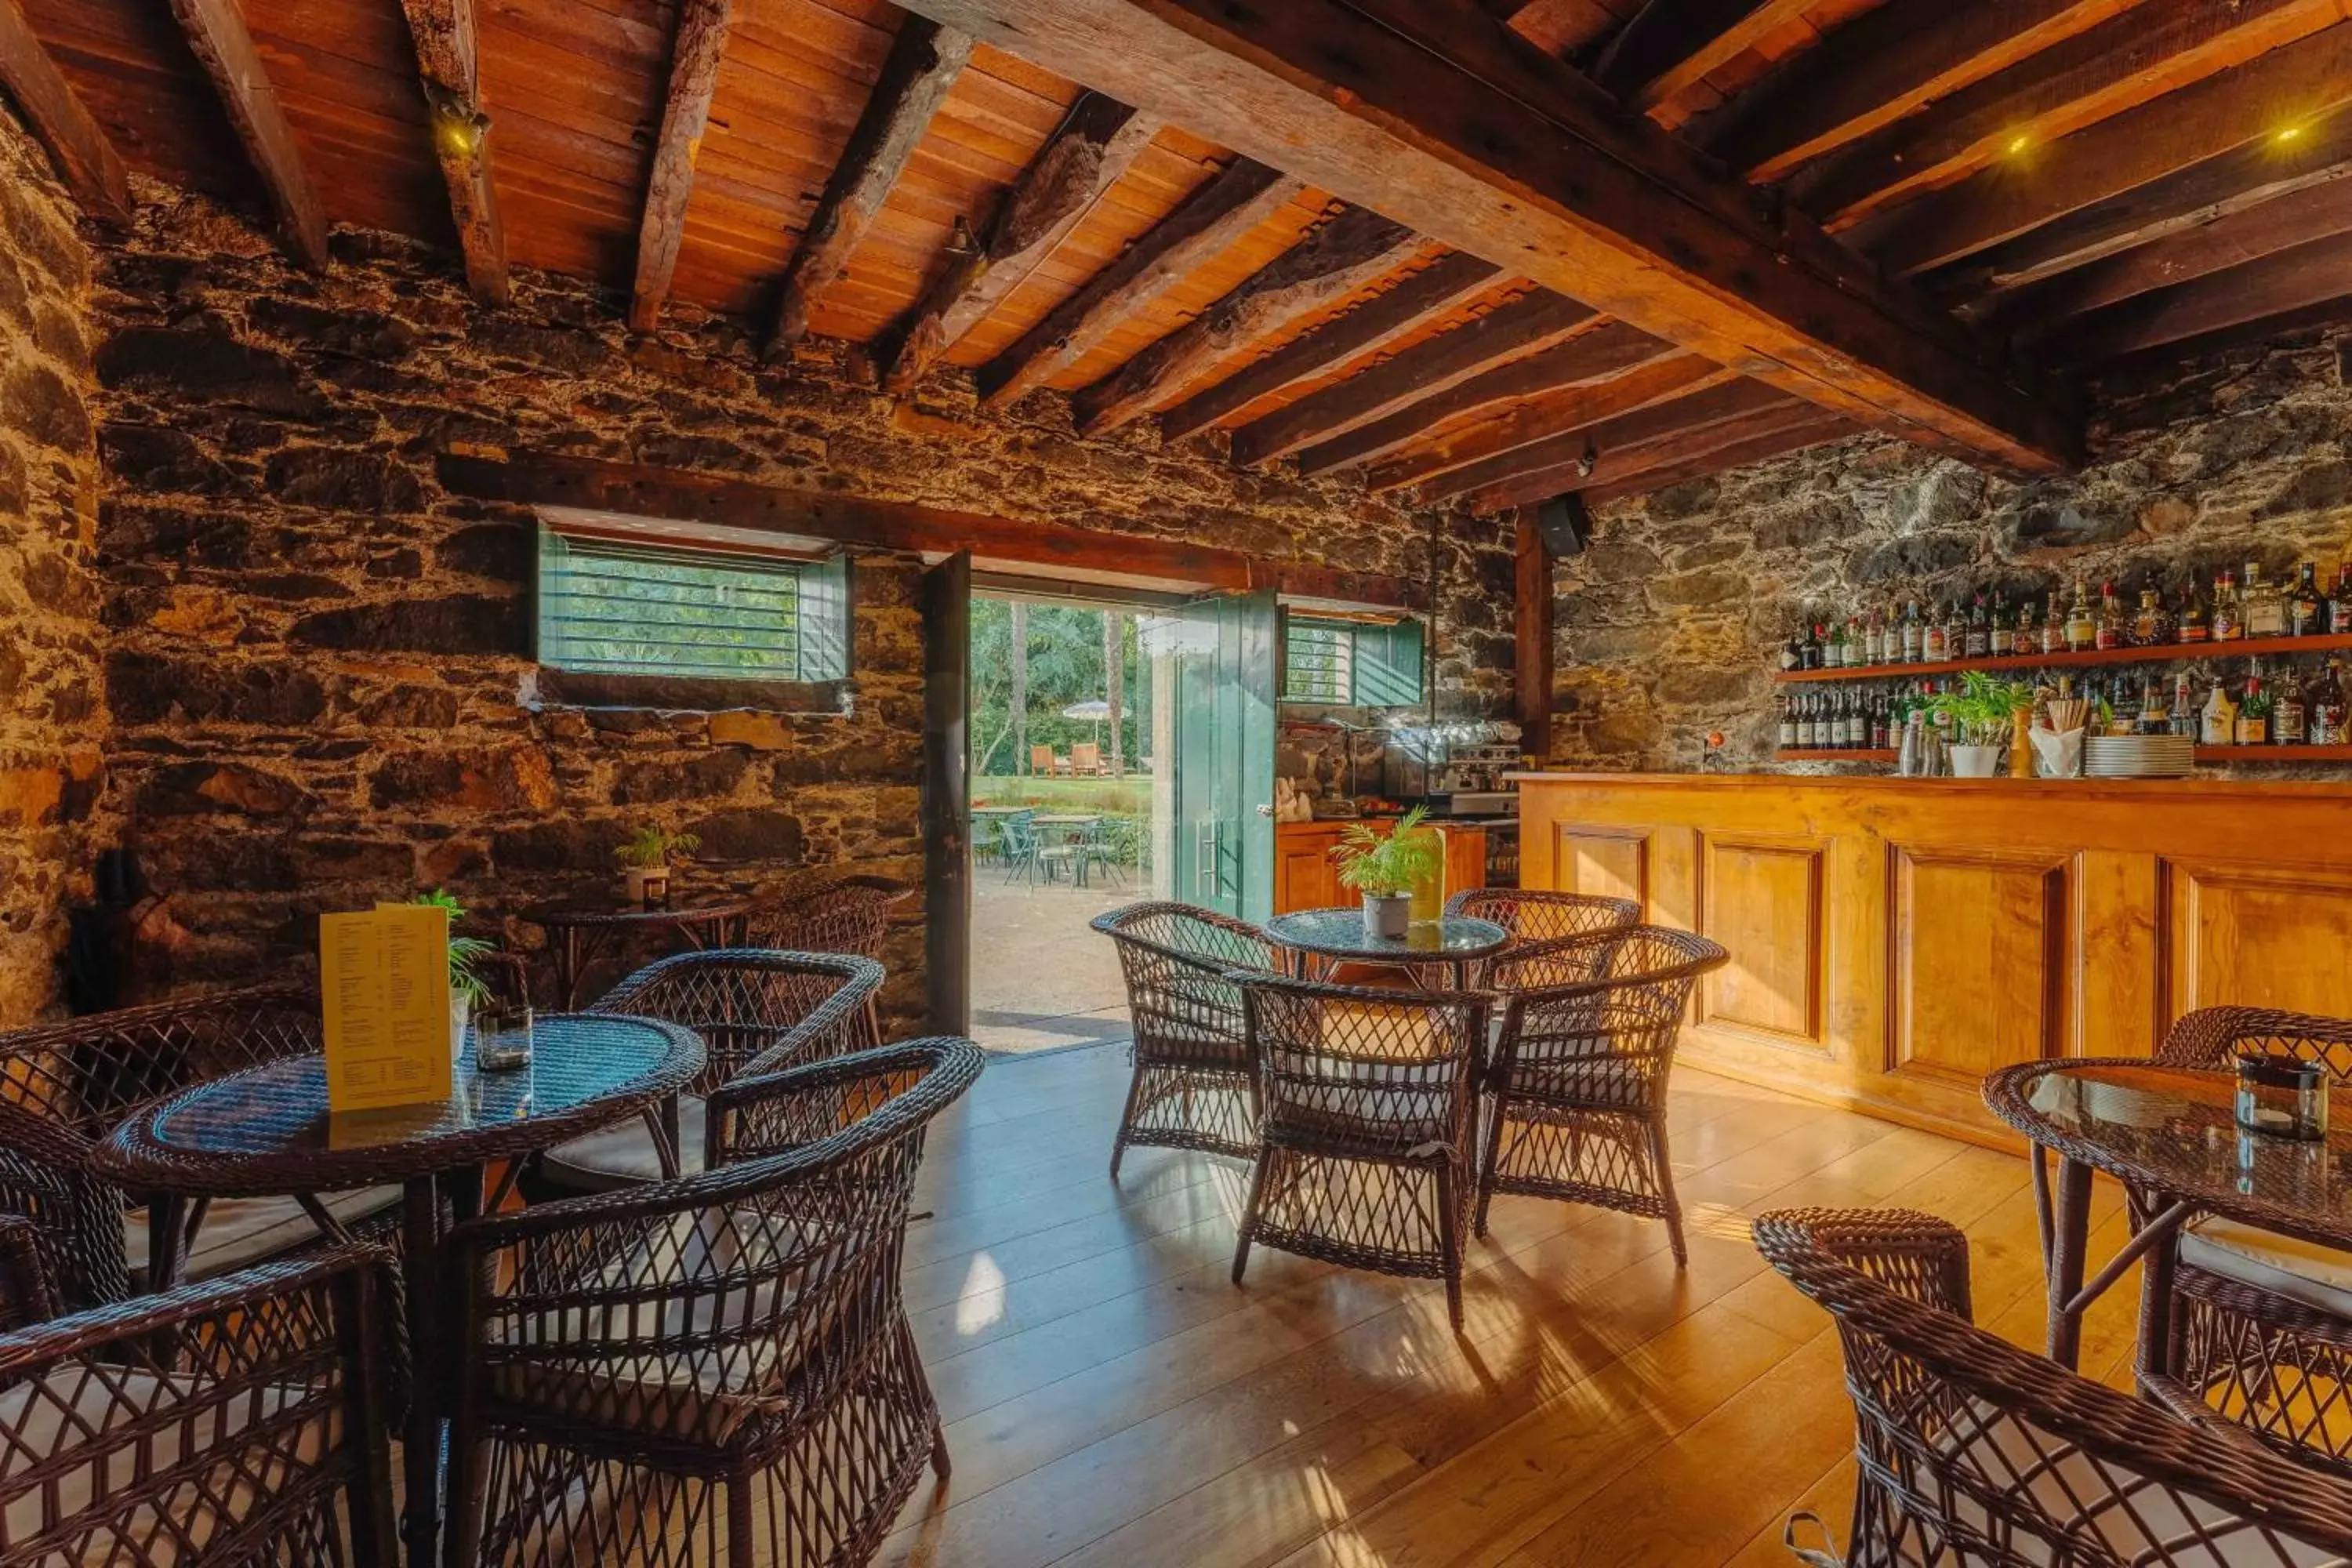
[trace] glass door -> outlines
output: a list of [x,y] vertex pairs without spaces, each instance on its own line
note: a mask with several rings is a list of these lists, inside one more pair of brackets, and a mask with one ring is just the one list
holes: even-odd
[[1172,753],[1167,820],[1171,837],[1161,862],[1171,868],[1167,895],[1256,923],[1269,917],[1272,902],[1277,642],[1275,595],[1268,592],[1204,597],[1165,616],[1153,641],[1172,698],[1162,731]]

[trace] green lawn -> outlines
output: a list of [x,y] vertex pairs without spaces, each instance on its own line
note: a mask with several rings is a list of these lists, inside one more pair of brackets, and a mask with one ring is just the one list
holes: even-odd
[[1142,816],[1150,813],[1151,781],[1147,774],[1119,779],[1097,778],[979,776],[971,780],[971,793],[972,805],[1034,805],[1055,809],[1093,811]]

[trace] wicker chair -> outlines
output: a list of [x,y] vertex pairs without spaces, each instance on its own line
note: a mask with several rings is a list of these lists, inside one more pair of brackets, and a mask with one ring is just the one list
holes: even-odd
[[1488,999],[1481,993],[1411,992],[1324,984],[1235,970],[1227,976],[1244,994],[1264,1105],[1251,1189],[1239,1228],[1233,1278],[1240,1283],[1254,1242],[1351,1268],[1445,1280],[1450,1319],[1460,1329],[1463,1239],[1470,1194],[1478,1049],[1486,1034]]
[[834,877],[758,905],[745,917],[746,946],[803,952],[845,953],[879,960],[891,911],[913,894],[911,887],[869,874]]
[[714,1096],[714,1121],[732,1140],[721,1154],[779,1150],[676,1181],[469,1221],[453,1233],[463,1375],[452,1431],[449,1564],[536,1568],[586,1563],[665,1567],[863,1563],[880,1543],[928,1460],[943,1478],[949,1466],[938,1415],[898,1293],[902,1244],[927,1123],[976,1079],[983,1058],[969,1040],[932,1039],[886,1047],[737,1081]]
[[[2183,1423],[2157,1406],[2084,1379],[1970,1324],[1967,1238],[1956,1227],[1927,1215],[1784,1210],[1756,1221],[1755,1241],[1771,1265],[1837,1318],[1857,1420],[1857,1484],[1847,1563],[1857,1568],[2024,1568],[2028,1564],[2093,1568],[2165,1564],[2273,1568],[2335,1562],[2352,1552],[2352,1485],[2284,1461],[2230,1426]],[[1805,1561],[1837,1568],[1837,1556],[1804,1551]]]
[[10,1315],[37,1321],[0,1334],[0,1563],[28,1565],[106,1564],[110,1568],[300,1568],[329,1563],[392,1568],[395,1562],[387,1435],[387,1258],[372,1248],[344,1247],[47,1321],[38,1304],[11,1300]]
[[[648,964],[597,1001],[589,1011],[651,1016],[692,1028],[702,1036],[709,1052],[705,1072],[678,1100],[668,1133],[683,1172],[704,1169],[708,1144],[706,1098],[757,1058],[781,1067],[844,1054],[866,1046],[865,1010],[884,980],[884,969],[871,959],[848,954],[723,949],[675,955]],[[661,1157],[649,1127],[638,1118],[562,1144],[541,1158],[541,1173],[553,1184],[575,1191],[605,1191],[662,1179]]]
[[[87,1156],[129,1113],[161,1097],[250,1066],[320,1048],[321,1025],[314,991],[271,985],[121,1010],[0,1035],[0,1073],[9,1087],[0,1098],[0,1210],[35,1220],[65,1305],[79,1309],[121,1300],[132,1293],[132,1269],[147,1263],[146,1216],[120,1188],[87,1173]],[[182,1277],[204,1279],[250,1264],[286,1247],[316,1242],[316,1227],[291,1199],[219,1200],[190,1214],[203,1229],[179,1247]],[[352,1219],[398,1201],[396,1188],[337,1194],[328,1205],[339,1219]]]
[[1248,1159],[1256,1152],[1255,1126],[1259,1106],[1255,1062],[1247,1036],[1243,995],[1227,976],[1234,970],[1272,971],[1273,953],[1255,927],[1221,914],[1177,902],[1145,902],[1106,913],[1090,923],[1113,941],[1120,959],[1131,1017],[1133,1077],[1111,1150],[1109,1173],[1116,1181],[1126,1149],[1136,1145],[1195,1150]]
[[1700,976],[1727,962],[1727,951],[1706,938],[1658,926],[1629,926],[1532,946],[1498,963],[1491,978],[1504,1012],[1485,1085],[1493,1098],[1479,1160],[1475,1230],[1484,1237],[1492,1198],[1498,1192],[1585,1203],[1664,1220],[1677,1266],[1687,1261],[1680,1206],[1674,1186],[1665,1123],[1668,1075],[1692,991]]
[[[2297,1458],[2352,1478],[2352,1253],[2207,1214],[2189,1220],[2169,1248],[2152,1253],[2143,1283],[2139,1376],[2143,1388],[2183,1415],[2220,1415]],[[2242,1047],[2320,1061],[2337,1081],[2352,1079],[2352,1021],[2233,1005],[2186,1014],[2168,1032],[2157,1058],[2169,1066],[2225,1068]],[[2162,1201],[2161,1195],[2131,1192],[2135,1221],[2145,1222]]]

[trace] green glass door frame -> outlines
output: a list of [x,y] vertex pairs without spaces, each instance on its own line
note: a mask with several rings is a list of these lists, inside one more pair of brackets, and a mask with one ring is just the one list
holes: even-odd
[[1256,923],[1271,915],[1275,831],[1272,818],[1278,669],[1276,596],[1266,592],[1206,597],[1174,611],[1170,618],[1175,670],[1174,833],[1171,847],[1174,898]]

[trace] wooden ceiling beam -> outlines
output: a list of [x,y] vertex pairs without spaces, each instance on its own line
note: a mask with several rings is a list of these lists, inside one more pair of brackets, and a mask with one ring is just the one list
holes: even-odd
[[909,8],[961,27],[1073,79],[1087,81],[1410,226],[1727,365],[1883,426],[2008,468],[2049,472],[2080,457],[2080,418],[2069,401],[1906,290],[1887,288],[1868,266],[1793,210],[1759,210],[1751,188],[1649,121],[1625,115],[1594,87],[1465,0],[1286,0],[1282,5],[1234,5],[1224,0],[911,0]]
[[1370,462],[1418,440],[1444,421],[1517,399],[1538,396],[1611,376],[1659,356],[1669,345],[1621,321],[1607,321],[1542,352],[1498,366],[1423,398],[1381,418],[1361,424],[1298,452],[1296,459],[1301,473],[1312,475]]
[[1335,303],[1404,263],[1426,243],[1410,229],[1364,208],[1349,205],[1319,225],[1302,240],[1224,295],[1198,317],[1155,342],[1110,374],[1076,395],[1073,409],[1080,430],[1091,435],[1119,426],[1194,385],[1231,354]]
[[2138,0],[2009,0],[2004,4],[1951,4],[1949,0],[1892,0],[1854,18],[1719,110],[1695,121],[1688,134],[1736,162],[1754,183],[1778,182],[1805,163],[1889,126],[2117,15]]
[[214,83],[232,125],[260,177],[278,216],[282,242],[299,263],[313,271],[324,271],[328,264],[328,221],[276,94],[236,0],[169,0],[195,57]]
[[781,282],[776,314],[767,342],[771,358],[782,355],[805,336],[814,304],[826,289],[846,273],[851,257],[880,212],[915,151],[971,58],[974,39],[920,16],[904,18],[857,121],[798,243]]
[[1305,191],[1304,183],[1248,159],[1238,159],[1192,193],[1184,202],[978,373],[982,405],[992,409],[1004,408],[1091,352],[1115,329],[1196,268],[1220,254]]
[[1638,7],[1639,0],[1526,0],[1526,4],[1507,4],[1495,12],[1510,28],[1549,54],[1567,58],[1622,26]]
[[2113,306],[2075,321],[2043,345],[2041,352],[2055,363],[2089,365],[2352,295],[2352,233],[2339,233],[2305,242],[2216,274],[2189,281]]
[[1467,504],[1482,516],[1566,493],[1581,493],[1590,506],[1623,493],[1635,493],[1853,432],[1857,426],[1839,416],[1789,397],[1736,413],[1725,414],[1740,387],[1717,387],[1688,401],[1706,406],[1681,412],[1693,422],[1677,426],[1668,423],[1677,411],[1673,405],[1630,417],[1658,419],[1660,426],[1642,438],[1612,441],[1598,450],[1588,467],[1580,454],[1563,465],[1526,470],[1472,493]]
[[1345,380],[1263,416],[1234,433],[1234,460],[1247,465],[1284,456],[1447,391],[1505,363],[1549,348],[1597,325],[1597,314],[1589,307],[1546,289],[1537,289]]
[[1161,128],[1160,120],[1098,92],[1084,92],[1059,127],[1002,198],[977,247],[950,259],[909,312],[892,327],[875,350],[875,363],[881,386],[896,394],[909,390],[940,356],[980,323],[1049,256],[1107,190],[1120,179]]
[[1685,117],[1673,111],[1674,100],[1775,30],[1803,15],[1814,0],[1649,0],[1613,37],[1596,59],[1591,75],[1600,85],[1663,122],[1675,125]]
[[58,176],[86,215],[114,225],[127,225],[134,213],[127,171],[114,147],[42,45],[15,0],[0,0],[0,82],[44,147]]
[[1597,485],[1579,493],[1589,508],[1633,496],[1651,493],[1675,485],[1859,435],[1864,427],[1833,416],[1824,415],[1696,454],[1683,461],[1665,463],[1612,484]]
[[2281,132],[2298,129],[2315,135],[2314,121],[2352,103],[2352,21],[2347,21],[2086,128],[2042,150],[2026,177],[2006,169],[1989,170],[1888,217],[1883,233],[1864,237],[1864,243],[1889,270],[1906,277],[1942,267],[2202,162],[2233,153],[2256,167],[2268,149],[2287,164],[2296,142],[2278,143]]
[[1452,252],[1375,298],[1278,348],[1271,353],[1169,409],[1160,418],[1163,439],[1177,439],[1237,413],[1262,397],[1363,354],[1372,353],[1493,286],[1501,270],[1493,264],[1463,252]]
[[1423,499],[1436,499],[1477,487],[1475,482],[1454,482],[1459,474],[1522,448],[1580,430],[1608,418],[1733,377],[1731,374],[1696,355],[1670,353],[1606,380],[1569,388],[1528,402],[1494,419],[1461,426],[1411,447],[1370,470],[1366,483],[1372,491],[1382,492],[1421,483]]
[[2340,0],[2242,0],[2227,6],[2210,0],[2143,0],[2132,8],[1948,96],[1799,174],[1789,184],[1790,197],[1836,232],[1853,226],[1874,214],[1996,165],[2011,171],[2011,182],[2023,185],[2042,167],[2049,144],[2093,124],[2330,26],[2342,16]]
[[469,290],[486,304],[508,303],[510,289],[503,231],[490,163],[489,119],[480,106],[474,0],[401,0],[415,51],[428,115],[428,132],[446,190]]
[[632,329],[648,332],[656,326],[677,265],[698,161],[730,26],[730,0],[681,0],[670,61],[662,121],[655,145],[640,222],[638,251],[629,317]]
[[1731,421],[1790,408],[1806,409],[1810,406],[1762,384],[1745,380],[1724,380],[1718,375],[1677,395],[1607,416],[1444,473],[1423,488],[1420,499],[1432,503],[1457,495],[1481,491],[1532,475],[1542,475],[1563,489],[1576,487],[1559,477],[1562,470],[1577,470],[1575,485],[1583,482],[1582,470],[1589,461],[1598,473],[1601,458],[1630,448],[1641,448],[1668,437],[1681,437]]

